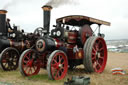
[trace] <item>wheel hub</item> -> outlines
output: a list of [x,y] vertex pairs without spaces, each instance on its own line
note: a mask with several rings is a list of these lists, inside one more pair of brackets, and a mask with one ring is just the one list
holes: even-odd
[[32,67],[33,60],[30,60],[27,65],[31,67]]
[[97,61],[100,57],[100,52],[97,51],[96,54],[96,59]]
[[12,61],[14,59],[10,58],[9,61]]
[[63,68],[62,65],[63,64],[57,63],[55,67],[56,69],[60,69]]
[[58,67],[61,68],[62,68],[62,64],[59,64]]

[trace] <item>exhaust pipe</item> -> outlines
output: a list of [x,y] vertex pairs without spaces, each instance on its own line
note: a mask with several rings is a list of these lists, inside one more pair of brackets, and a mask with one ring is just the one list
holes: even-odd
[[50,25],[50,14],[52,7],[47,5],[43,6],[42,8],[44,12],[44,16],[43,14],[44,18],[44,22],[43,20],[44,25],[44,29],[48,31],[46,32],[49,33],[50,27],[49,29]]
[[0,10],[0,36],[3,35],[1,36],[5,35],[6,36],[7,35],[6,22],[6,15],[7,11],[5,10]]

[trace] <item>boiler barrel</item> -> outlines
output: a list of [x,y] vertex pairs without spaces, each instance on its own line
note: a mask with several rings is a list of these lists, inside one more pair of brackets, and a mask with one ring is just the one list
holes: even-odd
[[63,45],[63,42],[62,42],[58,39],[46,37],[47,38],[41,38],[36,41],[36,47],[37,51],[42,52],[47,51],[51,51],[57,49],[55,48],[63,47],[64,43]]
[[8,39],[0,39],[0,52],[5,49],[5,48],[10,47],[10,40]]
[[0,39],[0,52],[6,48],[9,47],[13,47],[20,51],[21,52],[27,48],[30,48],[31,46],[31,42],[27,41],[21,41],[17,42],[10,39]]

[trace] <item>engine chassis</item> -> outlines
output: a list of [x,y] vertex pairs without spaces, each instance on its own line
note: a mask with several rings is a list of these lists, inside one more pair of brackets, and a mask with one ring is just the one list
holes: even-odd
[[[38,73],[41,67],[42,68],[47,69],[48,75],[50,79],[57,80],[63,79],[66,75],[68,68],[70,69],[74,69],[77,66],[83,64],[85,68],[86,71],[90,73],[92,72],[96,72],[99,73],[103,72],[106,65],[107,59],[107,49],[103,34],[100,33],[100,27],[102,24],[106,25],[110,25],[110,23],[108,22],[102,21],[92,18],[80,16],[66,16],[68,17],[63,17],[56,20],[57,24],[57,25],[53,26],[56,28],[51,30],[51,35],[49,35],[49,33],[44,32],[44,36],[38,38],[36,42],[35,43],[35,48],[33,49],[29,49],[30,51],[24,51],[22,56],[21,54],[19,65],[21,73],[25,76],[30,76],[38,74]],[[90,26],[92,24],[98,24],[99,27],[98,36],[95,36],[93,31]],[[70,27],[65,27],[65,25],[70,25],[74,26],[75,25],[79,27],[79,30],[72,30],[68,28]],[[37,73],[34,66],[38,64],[33,64],[37,61],[35,60],[39,60],[38,65],[39,63],[38,71]],[[25,57],[24,54],[27,58],[29,53],[30,54],[29,59],[23,58]],[[35,50],[33,54],[32,52],[31,54],[31,50]],[[30,70],[25,70],[25,68],[27,68]],[[77,24],[80,23],[82,24]]]

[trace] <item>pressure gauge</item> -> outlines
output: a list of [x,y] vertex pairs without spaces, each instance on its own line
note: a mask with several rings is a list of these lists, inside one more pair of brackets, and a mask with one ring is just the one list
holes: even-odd
[[57,31],[57,36],[60,36],[61,34],[61,32],[59,31]]

